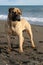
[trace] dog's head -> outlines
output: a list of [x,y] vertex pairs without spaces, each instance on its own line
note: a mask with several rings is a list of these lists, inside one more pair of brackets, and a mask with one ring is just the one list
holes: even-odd
[[13,21],[15,19],[19,19],[21,14],[22,14],[21,10],[18,8],[9,8],[9,10],[10,20],[12,17]]

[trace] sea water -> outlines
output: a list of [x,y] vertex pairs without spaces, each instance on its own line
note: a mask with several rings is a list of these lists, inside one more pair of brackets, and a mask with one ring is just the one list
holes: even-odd
[[14,8],[16,7],[21,9],[22,13],[22,14],[21,18],[25,18],[26,20],[30,22],[30,24],[43,25],[43,6],[31,6],[33,5],[29,6],[16,6],[18,5],[14,6],[16,5],[12,6],[11,5],[9,6],[0,6],[0,20],[7,20],[8,16],[8,12],[9,8],[15,7]]

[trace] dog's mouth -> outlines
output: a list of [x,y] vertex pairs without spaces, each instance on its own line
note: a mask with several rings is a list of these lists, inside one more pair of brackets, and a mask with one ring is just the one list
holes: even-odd
[[18,14],[15,13],[17,12],[12,12],[12,21],[20,21],[20,15]]

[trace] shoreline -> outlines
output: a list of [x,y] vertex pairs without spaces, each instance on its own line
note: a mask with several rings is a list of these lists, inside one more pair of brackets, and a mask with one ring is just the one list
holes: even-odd
[[[38,25],[43,26],[43,18],[39,17],[40,18],[36,17],[31,17],[21,16],[21,18],[25,18],[28,22],[29,21],[30,24]],[[7,21],[8,15],[0,15],[0,21]]]

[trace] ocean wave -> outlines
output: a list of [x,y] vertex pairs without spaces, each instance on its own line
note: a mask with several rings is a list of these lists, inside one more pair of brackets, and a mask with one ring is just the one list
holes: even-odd
[[21,17],[24,18],[29,21],[36,22],[43,22],[43,18],[31,17]]
[[7,17],[9,16],[5,15],[0,15],[0,20],[7,20]]
[[[22,17],[20,18],[25,18],[27,20],[32,24],[36,24],[43,25],[43,18],[33,17]],[[7,20],[8,16],[6,15],[0,15],[0,20]]]

